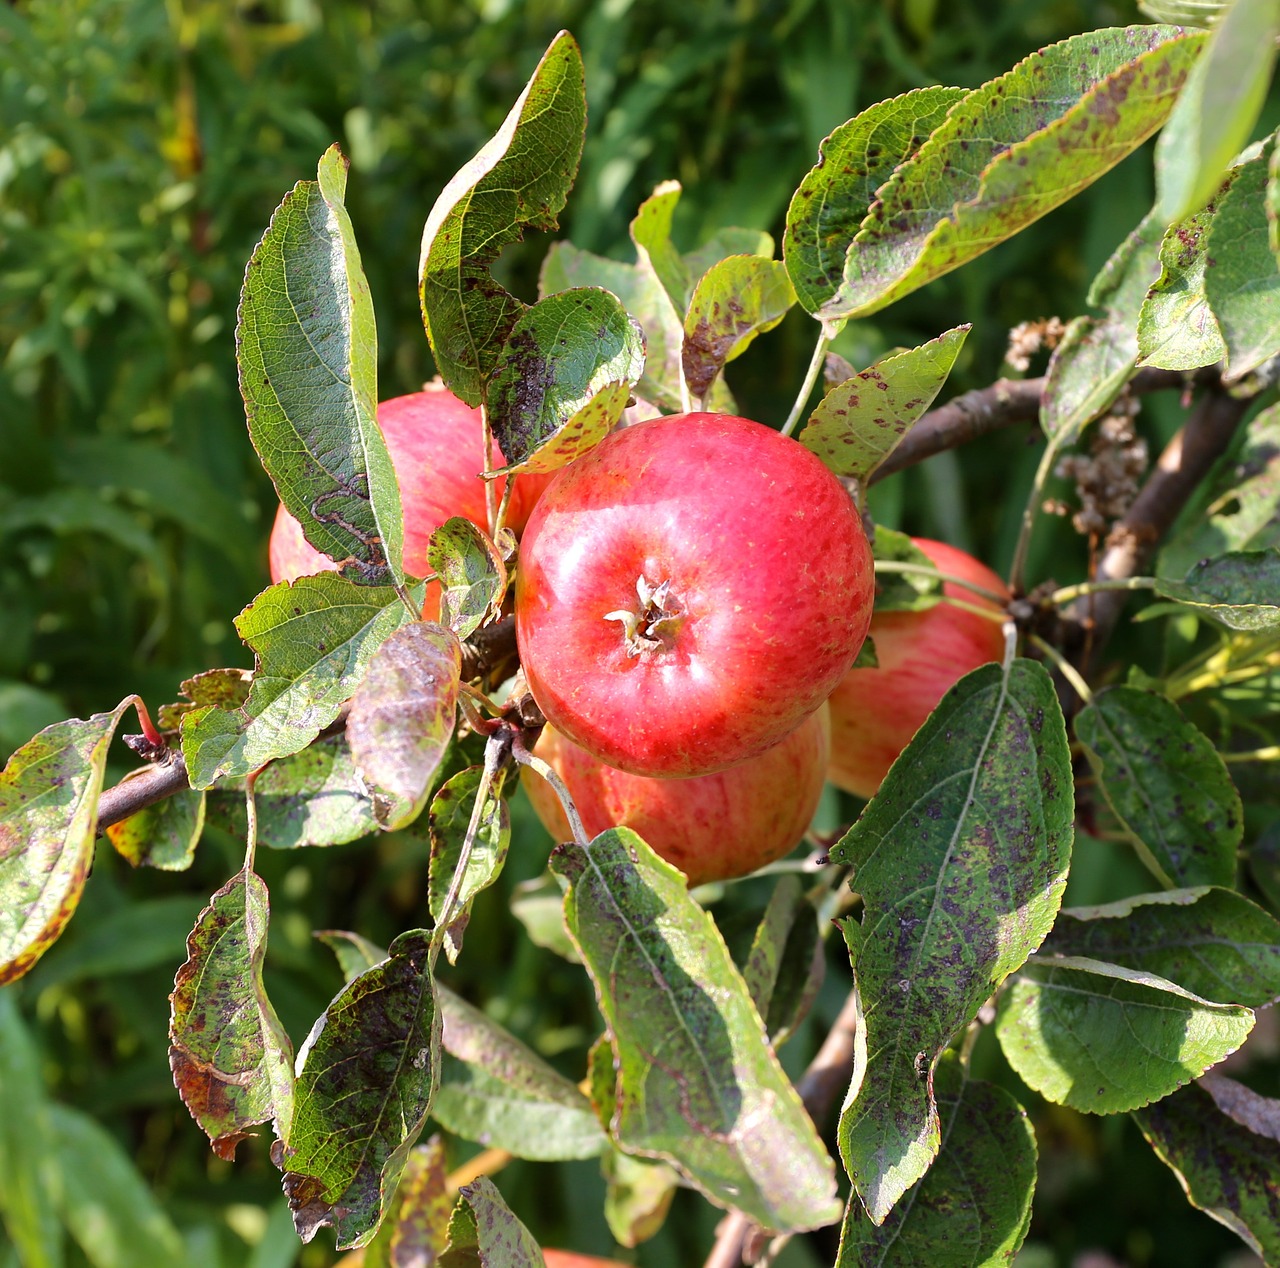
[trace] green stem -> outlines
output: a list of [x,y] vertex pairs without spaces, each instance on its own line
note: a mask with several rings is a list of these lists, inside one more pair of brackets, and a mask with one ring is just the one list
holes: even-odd
[[876,573],[919,575],[938,578],[942,582],[957,585],[1003,608],[1008,601],[1007,596],[998,593],[971,580],[952,573],[943,572],[930,565],[924,565],[905,561],[876,559],[874,563]]
[[414,620],[422,620],[421,606],[415,604],[410,594],[403,583],[397,582],[394,585],[395,592]]
[[1229,763],[1236,762],[1263,761],[1280,761],[1280,745],[1273,745],[1254,750],[1236,753],[1222,754],[1222,760]]
[[1105,579],[1084,582],[1064,587],[1053,592],[1048,598],[1048,603],[1058,606],[1089,594],[1106,591],[1127,591],[1153,589],[1159,584],[1159,579],[1152,577],[1131,577],[1129,578]]
[[590,840],[568,787],[554,769],[544,760],[536,756],[527,749],[520,737],[516,736],[512,742],[512,755],[518,764],[527,766],[547,781],[556,793],[567,818],[575,843],[584,849],[589,845]]
[[508,473],[506,477],[502,498],[495,517],[490,521],[493,525],[493,538],[495,542],[505,523],[514,488],[515,478],[514,474]]
[[255,792],[256,780],[266,767],[265,765],[247,775],[245,782],[246,812],[247,817],[246,840],[246,850],[244,866],[245,873],[252,872],[254,867],[258,832],[258,821]]
[[791,436],[808,401],[821,371],[830,341],[824,332],[819,337],[803,383],[781,432],[782,436]]
[[483,438],[483,469],[485,486],[487,521],[491,536],[496,536],[498,520],[498,502],[496,488],[492,479],[492,459],[493,437],[486,405],[482,400],[480,407]]
[[1090,688],[1076,669],[1062,655],[1058,650],[1039,636],[1031,633],[1028,640],[1053,662],[1055,666],[1076,692],[1080,699],[1087,704],[1091,702],[1092,696]]
[[1058,445],[1054,439],[1050,439],[1039,463],[1028,500],[1023,512],[1020,530],[1010,574],[1010,586],[1015,594],[1024,592],[1024,575],[1036,512],[1039,508],[1047,482],[1058,454]]

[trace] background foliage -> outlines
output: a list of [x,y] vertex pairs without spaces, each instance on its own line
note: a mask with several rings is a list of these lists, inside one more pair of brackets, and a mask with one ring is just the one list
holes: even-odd
[[[216,0],[49,0],[0,8],[0,758],[49,721],[100,711],[135,689],[153,703],[172,698],[179,680],[209,666],[248,663],[229,619],[266,584],[265,541],[275,498],[246,438],[231,340],[244,264],[281,196],[335,139],[353,162],[347,197],[378,313],[381,396],[412,390],[433,373],[413,284],[422,222],[443,182],[491,135],[556,29],[573,29],[585,52],[590,120],[584,163],[561,228],[580,247],[629,259],[627,221],[656,183],[672,176],[684,182],[675,235],[689,247],[725,223],[779,231],[787,200],[828,131],[866,105],[924,83],[978,85],[1037,47],[1081,30],[1138,20],[1129,4],[901,0],[531,3],[473,0],[234,4]],[[0,1193],[17,1194],[27,1168],[59,1175],[71,1227],[66,1262],[109,1264],[323,1264],[335,1258],[324,1237],[300,1251],[264,1147],[245,1145],[235,1168],[213,1157],[174,1095],[168,1069],[165,1000],[196,912],[239,862],[236,838],[215,822],[187,874],[135,873],[106,850],[68,934],[19,988],[0,993]],[[844,335],[836,347],[856,364],[974,320],[947,394],[988,383],[1000,374],[1007,329],[1022,319],[1080,313],[1089,279],[1152,203],[1150,149],[1014,240]],[[1039,1105],[1040,1185],[1025,1263],[1071,1263],[1091,1248],[1133,1265],[1225,1263],[1239,1243],[1192,1210],[1127,1118],[1098,1120]],[[384,946],[423,906],[427,844],[410,831],[296,859],[265,851],[258,864],[276,900],[266,984],[289,1032],[300,1037],[340,984],[338,968],[311,930],[352,927]],[[875,486],[871,506],[880,523],[947,539],[1006,569],[1036,457],[1027,429],[1006,433]],[[586,978],[530,943],[497,901],[476,906],[465,957],[449,982],[575,1078],[598,1022]],[[544,1242],[612,1253],[597,1162],[548,1167],[514,1163],[500,1177],[503,1196]],[[729,375],[744,413],[778,422],[801,380],[813,337],[806,317],[795,312]],[[704,1202],[680,1193],[676,1217],[635,1255],[640,1264],[696,1263],[717,1217]],[[1126,857],[1079,844],[1068,901],[1094,903],[1125,892]],[[790,1072],[801,1069],[842,1000],[848,961],[833,939],[829,980],[812,1019],[781,1055]],[[1086,545],[1066,526],[1037,533],[1029,575],[1082,576]],[[544,869],[547,841],[521,803],[501,894]],[[723,929],[749,936],[768,889],[751,882],[732,888],[716,911]],[[497,272],[515,293],[532,300],[545,239],[509,249]],[[975,1071],[1024,1096],[984,1033]],[[1170,401],[1143,414],[1153,448],[1177,425]],[[819,1238],[786,1251],[791,1265],[830,1262],[834,1247]],[[1258,1091],[1280,1092],[1276,1066],[1266,1060],[1246,1074]],[[1134,634],[1127,650],[1155,672],[1164,650]],[[1265,791],[1241,787],[1254,815],[1273,816]],[[850,816],[834,797],[823,810],[831,827]],[[0,1231],[0,1262],[19,1262]],[[1273,99],[1258,131],[1280,121]]]

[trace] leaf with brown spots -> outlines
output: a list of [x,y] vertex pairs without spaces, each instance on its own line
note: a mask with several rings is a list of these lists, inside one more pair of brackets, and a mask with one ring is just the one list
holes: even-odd
[[413,623],[395,632],[373,655],[366,675],[352,699],[346,732],[355,766],[373,793],[375,815],[382,826],[392,830],[409,824],[422,809],[453,733],[461,669],[461,646],[452,631],[434,623]]
[[106,828],[106,835],[118,852],[135,867],[144,866],[170,871],[182,871],[191,866],[196,847],[204,829],[207,793],[188,789],[142,809],[125,819]]
[[0,777],[0,985],[25,974],[61,933],[78,905],[92,859],[107,751],[122,714],[136,699],[131,696],[110,712],[56,723],[46,728],[12,754]]
[[887,356],[828,391],[796,438],[838,475],[865,481],[888,457],[931,404],[945,382],[972,326],[965,323],[918,347]]
[[1182,581],[1161,580],[1156,588],[1158,593],[1196,609],[1231,629],[1245,631],[1272,631],[1280,629],[1280,547],[1273,546],[1262,550],[1232,552],[1197,562]]
[[795,302],[795,294],[783,264],[754,255],[736,255],[723,259],[711,267],[696,284],[684,323],[682,358],[684,377],[693,396],[704,402],[725,364],[743,353],[759,334],[775,329]]
[[603,832],[587,846],[559,845],[551,855],[551,868],[569,882],[564,919],[592,979],[613,1045],[617,1086],[610,1133],[624,1151],[669,1162],[713,1203],[741,1210],[771,1230],[794,1231],[823,1226],[839,1219],[833,1163],[767,1039],[762,1020],[714,922],[690,896],[683,875],[658,857],[637,834],[626,828]]
[[462,1187],[448,1229],[448,1247],[440,1260],[441,1268],[542,1268],[545,1262],[540,1248],[528,1230],[507,1206],[497,1188],[486,1175]]
[[278,1135],[286,1134],[293,1109],[293,1048],[267,996],[262,977],[269,919],[269,897],[264,882],[248,870],[239,872],[211,898],[187,940],[188,958],[179,970],[171,996],[170,1063],[178,1093],[220,1157],[230,1160],[251,1126],[275,1119]]
[[451,628],[459,640],[464,640],[484,623],[499,616],[507,584],[507,569],[501,553],[485,532],[464,517],[452,517],[432,532],[428,545],[428,561],[441,586],[441,622]]
[[498,132],[448,183],[434,204],[423,231],[419,271],[419,292],[424,323],[438,370],[451,391],[472,406],[480,404],[504,344],[526,306],[496,282],[488,269],[508,244],[522,240],[524,229],[553,230],[575,178],[585,135],[586,110],[583,61],[574,38],[562,30],[552,42]]
[[240,388],[245,402],[250,437],[286,508],[298,521],[309,544],[338,562],[350,561],[352,576],[368,582],[403,580],[402,556],[403,528],[399,490],[386,443],[377,424],[377,341],[373,305],[345,202],[347,162],[335,144],[320,158],[317,181],[300,181],[276,210],[246,269],[236,330]]
[[524,313],[512,328],[489,385],[489,413],[495,436],[513,471],[548,472],[565,465],[600,442],[621,416],[644,365],[644,334],[614,294],[596,287],[581,287],[549,295]]
[[1008,670],[994,663],[968,674],[949,691],[891,769],[880,791],[830,855],[833,862],[853,866],[850,886],[862,896],[863,914],[843,920],[861,1014],[853,1077],[837,1134],[845,1166],[872,1222],[881,1225],[905,1192],[928,1171],[941,1145],[941,1123],[934,1092],[934,1072],[942,1053],[1001,983],[1027,959],[1052,927],[1065,885],[1071,849],[1074,801],[1071,762],[1063,716],[1049,673],[1039,663],[1017,659]]
[[1085,33],[1036,52],[1002,76],[972,91],[954,106],[924,144],[885,183],[849,249],[839,290],[816,314],[826,323],[869,315],[996,245],[1080,192],[1142,143],[1166,118],[1206,37],[1171,27],[1145,26]]
[[1280,1172],[1280,1103],[1223,1076],[1209,1073],[1196,1084],[1133,1114],[1134,1120],[1159,1157],[1175,1172],[1190,1202],[1236,1233],[1266,1263],[1280,1262],[1280,1190],[1275,1181]]

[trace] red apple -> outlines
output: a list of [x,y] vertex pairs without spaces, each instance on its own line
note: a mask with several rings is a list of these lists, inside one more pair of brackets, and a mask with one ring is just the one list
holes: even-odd
[[[655,778],[630,774],[608,766],[546,725],[533,752],[548,762],[566,784],[587,831],[592,837],[611,827],[631,827],[662,857],[685,873],[691,885],[745,875],[789,853],[803,837],[816,809],[824,785],[829,754],[830,727],[827,707],[821,706],[787,737],[754,757],[715,774],[684,779]],[[521,779],[540,820],[556,840],[571,840],[569,824],[551,785],[526,766]]]
[[[400,485],[404,524],[404,566],[408,574],[420,577],[432,572],[425,555],[431,533],[447,519],[461,515],[481,527],[487,527],[486,497],[482,471],[483,429],[479,410],[466,406],[437,381],[420,392],[384,401],[378,405],[378,418]],[[297,520],[282,505],[278,510],[269,545],[269,563],[273,583],[338,568],[338,564],[308,543]],[[551,478],[547,476],[518,476],[506,522],[518,533],[524,526],[536,500]],[[423,615],[431,620],[439,613],[438,587],[430,585]],[[498,497],[502,495],[504,480],[497,479]],[[494,464],[503,465],[495,446]]]
[[626,1268],[619,1261],[606,1259],[574,1252],[549,1248],[544,1248],[543,1252],[546,1268]]
[[858,516],[841,484],[810,451],[765,426],[736,416],[697,413],[654,419],[618,431],[555,476],[525,528],[516,587],[516,630],[522,665],[536,702],[559,731],[610,765],[636,774],[685,777],[720,771],[775,744],[818,708],[848,671],[865,637],[873,595],[873,562]]
[[[1004,655],[1003,625],[942,601],[931,608],[916,612],[894,611],[874,614],[870,628],[879,667],[852,669],[832,694],[832,756],[827,778],[837,786],[867,799],[874,795],[894,761],[950,687],[965,674]],[[999,576],[970,555],[944,543],[917,538],[912,541],[944,572],[969,580],[1007,598],[1008,590]],[[997,612],[1001,608],[962,586],[946,582],[944,594]]]

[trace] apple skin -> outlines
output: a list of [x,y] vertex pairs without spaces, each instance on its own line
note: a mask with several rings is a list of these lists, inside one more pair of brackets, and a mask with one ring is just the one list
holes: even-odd
[[549,1248],[543,1248],[543,1252],[546,1268],[626,1268],[619,1261],[568,1251]]
[[[961,677],[982,665],[1002,658],[1005,644],[1002,625],[944,602],[919,612],[889,611],[872,616],[870,630],[879,666],[851,669],[831,697],[832,755],[827,778],[838,787],[867,799],[875,794],[894,761],[945,694]],[[1008,597],[1007,586],[998,575],[967,553],[940,542],[915,537],[913,541],[940,569]],[[1000,608],[961,586],[945,582],[944,594],[996,611]]]
[[[731,768],[706,776],[678,779],[638,776],[609,767],[547,725],[533,748],[564,780],[590,836],[621,825],[633,829],[662,857],[685,873],[691,886],[745,875],[789,853],[803,837],[815,812],[825,781],[830,749],[830,713],[824,704],[777,744]],[[547,781],[525,766],[521,780],[539,818],[554,838],[565,842],[573,836],[556,794]]]
[[[557,475],[541,497],[525,530],[516,587],[516,630],[521,662],[535,700],[556,729],[611,766],[643,776],[690,777],[725,769],[774,745],[817,709],[849,670],[867,632],[874,589],[873,560],[858,516],[842,485],[809,450],[763,425],[736,416],[697,413],[654,419],[617,431]],[[636,595],[641,578],[652,586],[670,583],[666,604],[647,607],[649,642],[628,638],[627,622],[646,606]],[[653,628],[662,611],[674,614]]]
[[[410,576],[423,577],[432,571],[426,553],[431,533],[449,518],[461,515],[482,528],[488,526],[484,480],[480,477],[483,430],[480,411],[467,406],[437,381],[416,393],[380,402],[377,418],[387,444],[400,487],[404,522],[404,568]],[[269,567],[273,583],[337,569],[340,565],[307,542],[299,522],[282,505],[278,509],[269,544]],[[507,524],[518,534],[551,476],[518,475],[507,515]],[[423,616],[433,620],[439,609],[438,587],[431,583]],[[500,477],[496,482],[499,498],[506,482]],[[503,465],[495,445],[494,465]]]

